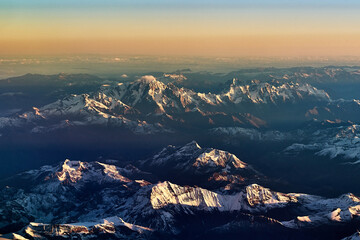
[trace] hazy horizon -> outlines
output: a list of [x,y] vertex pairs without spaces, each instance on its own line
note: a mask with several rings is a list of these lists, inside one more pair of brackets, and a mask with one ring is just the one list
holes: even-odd
[[252,1],[248,0],[240,1],[227,0],[223,1],[170,1],[158,0],[149,2],[145,1],[116,1],[112,0],[100,1],[61,1],[57,0],[51,1],[38,0],[32,1],[18,0],[12,1],[6,0],[0,2],[0,54],[36,54],[40,55],[57,54],[104,54],[167,55],[239,57],[250,56],[281,56],[285,57],[302,56],[331,56],[335,57],[347,55],[360,56],[360,31],[358,27],[360,4],[356,1],[294,1],[286,0],[266,1],[262,0]]
[[271,67],[278,68],[301,67],[351,66],[360,66],[360,57],[353,56],[343,57],[227,57],[181,56],[154,56],[102,54],[63,55],[13,55],[0,57],[0,80],[29,73],[39,74],[78,73],[85,73],[107,78],[114,78],[119,77],[123,74],[143,74],[151,72],[173,72],[183,69],[189,69],[194,72],[205,71],[216,73],[226,73],[237,70],[253,68],[264,68]]

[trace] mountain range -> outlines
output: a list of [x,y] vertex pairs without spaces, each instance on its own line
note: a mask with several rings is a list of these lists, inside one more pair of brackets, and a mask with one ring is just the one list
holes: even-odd
[[[217,149],[202,149],[195,141],[179,147],[168,146],[150,159],[137,161],[134,165],[155,167],[161,175],[141,170],[133,165],[124,165],[114,160],[108,160],[104,162],[87,162],[66,160],[58,165],[47,165],[37,169],[23,172],[1,181],[1,210],[0,232],[5,233],[14,233],[15,238],[37,239],[48,238],[107,239],[111,238],[124,239],[181,239],[185,238],[198,239],[208,238],[213,239],[219,236],[237,236],[242,233],[247,238],[254,232],[254,239],[260,239],[269,235],[277,239],[299,238],[314,239],[322,238],[335,239],[353,234],[360,225],[360,198],[350,193],[334,198],[326,198],[313,195],[294,193],[283,193],[271,190],[255,183],[264,177],[234,155]],[[208,174],[223,174],[249,180],[238,183],[237,188],[230,189],[219,185],[208,184],[211,190],[205,187]],[[191,185],[181,185],[172,175],[172,171],[166,172],[166,166],[182,169],[178,173],[188,177],[193,181]],[[219,179],[223,181],[227,183],[227,179]],[[162,178],[173,179],[169,181]]]
[[223,74],[204,72],[178,71],[167,73],[150,73],[109,79],[83,74],[67,74],[47,75],[29,74],[0,81],[0,159],[4,159],[0,166],[0,234],[18,239],[210,239],[242,237],[248,239],[359,239],[360,189],[356,182],[360,179],[357,173],[360,160],[359,142],[360,97],[356,92],[360,69],[356,67],[329,67],[320,68],[250,69]]
[[248,84],[234,78],[230,85],[219,94],[201,93],[185,88],[179,88],[172,83],[164,84],[152,76],[144,76],[132,82],[105,84],[93,93],[73,94],[44,106],[33,106],[31,111],[0,118],[0,127],[7,130],[11,128],[24,128],[35,133],[60,129],[68,126],[101,125],[128,129],[136,134],[154,134],[160,132],[179,132],[209,129],[217,127],[239,127],[267,129],[293,129],[306,122],[314,120],[323,121],[355,121],[360,115],[359,101],[355,100],[332,100],[324,90],[320,90],[307,83],[270,81],[264,82],[254,80]]

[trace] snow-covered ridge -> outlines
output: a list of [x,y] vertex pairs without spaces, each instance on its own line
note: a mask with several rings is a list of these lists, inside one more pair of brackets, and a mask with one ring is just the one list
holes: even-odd
[[95,125],[104,125],[124,127],[132,131],[137,134],[151,134],[168,130],[159,124],[151,124],[139,119],[131,120],[124,116],[127,115],[132,115],[137,113],[137,110],[116,99],[106,96],[104,93],[100,92],[90,96],[89,94],[75,95],[70,96],[39,108],[34,107],[32,112],[26,112],[16,117],[4,118],[0,118],[0,128],[30,126],[33,133],[45,132],[72,126]]
[[293,83],[295,82],[282,83],[274,82],[272,83],[252,81],[252,83],[248,85],[244,84],[238,79],[234,79],[230,87],[229,91],[223,94],[224,98],[226,96],[231,101],[235,103],[240,103],[244,101],[250,101],[254,103],[266,103],[289,102],[294,102],[297,100],[301,100],[307,97],[313,97],[318,100],[323,101],[329,101],[330,99],[329,95],[324,91],[316,88],[306,83]]
[[67,159],[62,166],[62,170],[55,173],[57,177],[60,182],[75,183],[81,180],[86,181],[97,179],[100,182],[109,181],[130,182],[131,180],[119,174],[119,170],[116,166],[102,163],[98,162],[89,163],[78,161],[71,161]]
[[65,238],[70,235],[75,234],[86,236],[91,239],[96,238],[96,235],[100,234],[110,234],[119,238],[126,237],[126,234],[119,228],[123,227],[135,232],[142,234],[153,231],[152,229],[125,222],[124,220],[118,217],[114,216],[114,217],[107,218],[97,222],[83,222],[68,224],[59,224],[55,225],[49,224],[37,223],[33,222],[28,225],[25,231],[30,237],[37,238],[46,238],[63,237]]
[[340,223],[343,224],[348,223],[352,221],[357,218],[360,218],[360,199],[352,194],[344,194],[338,198],[330,199],[317,198],[314,196],[307,196],[305,195],[299,199],[299,200],[304,206],[310,210],[309,215],[302,216],[298,216],[293,220],[281,222],[284,226],[297,229],[302,228],[313,228],[324,225],[332,225]]
[[[47,237],[80,235],[87,239],[92,237],[96,239],[103,235],[133,239],[143,234],[162,233],[176,235],[183,231],[181,219],[185,216],[191,217],[197,214],[216,215],[220,213],[228,219],[235,218],[240,215],[255,216],[261,215],[266,217],[273,209],[279,212],[284,211],[292,217],[290,221],[287,215],[284,220],[279,214],[275,220],[280,226],[296,231],[303,228],[313,228],[337,224],[347,224],[358,219],[360,214],[360,199],[352,194],[345,194],[337,198],[327,198],[311,195],[295,193],[281,193],[256,184],[250,184],[243,187],[238,191],[230,193],[219,192],[196,186],[186,186],[167,181],[152,184],[136,177],[142,171],[133,167],[121,168],[114,165],[97,162],[66,161],[57,167],[47,166],[16,175],[16,179],[24,178],[31,186],[27,191],[16,189],[10,186],[1,190],[0,213],[4,216],[0,222],[0,226],[10,225],[21,219],[21,224],[28,225],[21,234],[25,236],[40,236]],[[190,157],[195,151],[201,156],[203,149],[196,142],[192,142],[182,147],[173,149],[172,156],[178,154]],[[157,156],[164,158],[172,148],[161,151]],[[229,161],[230,164],[238,163],[237,169],[241,170],[243,166],[236,161]],[[220,167],[223,163],[216,160],[213,164],[218,163]],[[126,229],[131,231],[122,231]],[[255,217],[252,222],[256,221]]]
[[152,188],[151,197],[151,203],[153,208],[156,209],[164,208],[168,205],[178,205],[196,207],[200,210],[212,211],[212,210],[216,209],[220,211],[240,211],[240,210],[252,212],[262,211],[266,211],[276,207],[283,207],[292,202],[298,202],[295,196],[274,192],[269,189],[263,187],[256,184],[253,184],[246,187],[244,191],[238,193],[233,195],[223,195],[204,189],[196,187],[184,187],[168,182],[164,182],[156,185]]
[[[190,143],[177,147],[171,145],[165,148],[153,156],[139,163],[142,168],[155,172],[160,176],[168,180],[183,179],[188,179],[185,184],[198,184],[201,186],[215,190],[233,191],[253,180],[258,179],[259,173],[246,163],[242,161],[236,156],[226,151],[210,148],[201,148],[197,142],[193,141]],[[197,182],[191,181],[192,176],[196,176]]]
[[210,148],[201,148],[197,142],[193,141],[181,147],[175,147],[170,145],[162,150],[152,158],[145,161],[144,163],[153,166],[165,166],[171,164],[171,168],[176,168],[180,170],[186,170],[193,169],[204,170],[206,171],[212,168],[217,167],[224,169],[224,172],[230,168],[246,168],[247,164],[238,159],[235,155],[230,153],[226,151]]
[[[89,162],[77,161],[66,159],[63,163],[56,166],[44,166],[39,169],[27,171],[16,175],[13,178],[14,181],[20,181],[21,186],[25,185],[37,193],[54,193],[54,194],[72,189],[72,190],[81,191],[89,186],[96,186],[100,187],[117,184],[122,186],[126,186],[129,184],[133,186],[145,186],[151,184],[142,178],[141,176],[148,177],[150,173],[146,173],[131,165],[128,165],[124,167],[119,167],[114,165],[98,162]],[[7,180],[11,183],[12,179]]]
[[215,149],[212,149],[212,150],[204,152],[196,158],[195,163],[193,163],[193,166],[198,168],[201,167],[207,166],[208,167],[220,166],[225,168],[229,162],[233,167],[238,168],[246,168],[246,164],[238,159],[236,156],[227,152]]
[[117,97],[133,107],[137,104],[144,98],[150,97],[160,108],[164,109],[164,104],[173,104],[179,109],[178,101],[179,99],[183,108],[192,105],[198,108],[207,104],[214,105],[222,105],[229,101],[236,104],[249,101],[253,103],[274,103],[302,101],[309,97],[319,101],[329,101],[331,97],[324,91],[318,89],[306,83],[298,83],[290,82],[281,84],[276,82],[266,83],[254,81],[250,84],[246,84],[236,79],[230,84],[229,89],[220,94],[202,93],[197,93],[191,90],[182,88],[178,88],[171,84],[166,85],[152,76],[145,76],[134,82],[123,84],[117,88]]
[[349,162],[349,164],[356,164],[360,163],[360,125],[352,125],[350,126],[343,126],[335,128],[331,128],[323,130],[319,130],[313,133],[313,142],[305,144],[295,143],[285,149],[286,152],[300,152],[306,150],[316,151],[315,155],[316,154],[320,156],[327,156],[333,158],[341,156],[350,160],[352,159],[356,161]]
[[16,117],[6,117],[0,118],[0,128],[30,126],[33,132],[50,131],[70,126],[87,125],[107,125],[127,128],[135,133],[144,134],[151,134],[159,132],[167,132],[172,131],[159,123],[159,118],[163,118],[167,121],[184,121],[182,114],[193,113],[200,113],[208,122],[214,121],[207,116],[214,114],[229,114],[229,120],[233,111],[232,105],[240,106],[244,103],[266,104],[299,103],[303,101],[316,101],[325,102],[331,100],[326,92],[317,89],[309,85],[290,82],[285,84],[271,83],[261,83],[254,81],[249,85],[244,84],[240,81],[234,80],[227,90],[220,94],[204,93],[195,92],[191,90],[177,87],[171,83],[165,84],[159,81],[154,76],[144,76],[135,81],[119,84],[101,88],[95,93],[72,95],[42,107],[34,107],[32,111],[26,112]]

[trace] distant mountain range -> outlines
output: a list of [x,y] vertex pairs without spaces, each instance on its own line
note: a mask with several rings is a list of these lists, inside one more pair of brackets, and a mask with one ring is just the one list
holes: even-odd
[[68,126],[101,125],[113,127],[123,127],[137,134],[152,134],[160,132],[175,132],[201,130],[219,127],[241,127],[267,129],[292,129],[310,120],[349,121],[355,121],[360,115],[360,103],[356,100],[332,100],[328,93],[309,84],[290,81],[286,82],[273,81],[265,82],[254,80],[250,84],[234,79],[227,88],[218,94],[196,92],[189,89],[176,87],[173,83],[164,84],[152,76],[144,76],[133,82],[104,84],[97,91],[78,95],[72,94],[44,106],[33,106],[32,110],[11,116],[0,118],[0,128],[8,130],[10,128],[24,128],[35,133],[60,129]]

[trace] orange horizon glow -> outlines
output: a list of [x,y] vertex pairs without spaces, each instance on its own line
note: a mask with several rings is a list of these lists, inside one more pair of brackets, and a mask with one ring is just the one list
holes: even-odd
[[248,36],[195,37],[189,38],[184,37],[154,38],[141,39],[135,38],[113,39],[76,39],[20,40],[0,40],[1,49],[0,54],[91,54],[130,54],[153,55],[187,55],[210,56],[329,56],[360,55],[360,35],[344,35],[340,36],[331,34],[327,35],[322,34],[320,35],[298,35],[270,36],[266,35]]
[[[167,55],[222,56],[342,56],[346,55],[360,56],[360,36],[358,6],[354,3],[344,6],[334,1],[330,1],[333,5],[318,6],[307,0],[299,1],[275,0],[273,5],[261,0],[256,0],[257,5],[252,6],[250,1],[246,1],[241,5],[236,1],[226,0],[222,3],[212,1],[209,8],[206,1],[193,2],[189,1],[168,3],[161,0],[157,0],[152,4],[142,1],[136,4],[130,1],[119,2],[108,0],[101,3],[95,1],[80,1],[76,3],[68,0],[49,2],[38,0],[33,1],[38,5],[21,0],[16,0],[0,6],[0,55],[17,54],[120,54]],[[89,6],[89,2],[95,6]]]

